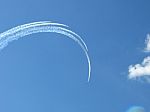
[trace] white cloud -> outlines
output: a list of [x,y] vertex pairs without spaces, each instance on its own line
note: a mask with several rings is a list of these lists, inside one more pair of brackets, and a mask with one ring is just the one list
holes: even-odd
[[[129,68],[129,72],[128,70],[129,74],[128,76],[130,80],[131,79],[142,77],[145,78],[146,77],[148,81],[150,77],[150,56],[149,56],[145,58],[144,58],[143,62],[140,64],[130,65]],[[144,50],[146,52],[150,52],[150,34],[148,34],[146,39],[145,42],[146,46]]]
[[144,50],[146,52],[150,52],[150,34],[147,34],[147,37],[145,41],[146,46]]
[[143,76],[150,76],[150,56],[149,56],[145,58],[141,64],[137,64],[133,66],[134,65],[130,65],[129,68],[129,79],[135,78]]

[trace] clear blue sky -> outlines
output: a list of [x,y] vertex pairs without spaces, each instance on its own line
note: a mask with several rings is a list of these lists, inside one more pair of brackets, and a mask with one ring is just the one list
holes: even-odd
[[143,58],[149,55],[142,52],[144,45],[144,41],[146,37],[146,34],[150,32],[150,0],[140,0],[136,1],[126,0],[125,1],[121,0],[0,0],[0,33],[15,26],[36,21],[47,20],[62,23],[69,25],[71,29],[80,35],[84,39],[88,46],[92,64],[92,71],[90,83],[87,83],[88,71],[87,60],[82,50],[78,45],[68,38],[64,38],[65,36],[53,33],[43,33],[31,35],[9,44],[10,45],[0,52],[0,112],[125,112],[130,107],[136,105],[142,106],[149,112],[150,110],[150,84],[146,83],[142,83],[127,79],[129,65],[141,62]]

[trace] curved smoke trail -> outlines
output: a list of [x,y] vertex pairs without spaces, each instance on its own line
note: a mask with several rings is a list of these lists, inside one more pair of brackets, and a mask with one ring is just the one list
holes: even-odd
[[9,44],[7,43],[14,41],[12,40],[17,40],[22,37],[32,34],[42,32],[53,32],[65,35],[70,38],[74,40],[74,41],[78,43],[83,50],[87,58],[89,70],[88,73],[88,81],[90,80],[91,72],[91,66],[90,59],[88,54],[88,50],[86,45],[82,38],[79,35],[72,31],[68,29],[67,30],[68,26],[66,25],[57,23],[53,23],[49,21],[41,21],[39,22],[35,22],[31,23],[18,26],[6,31],[2,33],[0,33],[0,50],[1,50]]

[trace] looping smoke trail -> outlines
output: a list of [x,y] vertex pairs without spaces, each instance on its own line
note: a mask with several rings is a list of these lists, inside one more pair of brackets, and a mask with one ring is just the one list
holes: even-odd
[[35,22],[31,23],[18,26],[6,31],[2,33],[0,33],[0,50],[1,50],[9,44],[7,43],[14,41],[12,40],[17,40],[22,37],[36,33],[45,32],[53,32],[65,35],[70,38],[74,40],[74,41],[78,43],[83,50],[87,58],[89,70],[88,73],[88,82],[90,81],[91,73],[91,66],[90,59],[88,53],[88,49],[85,43],[81,37],[79,35],[72,31],[68,29],[67,30],[68,26],[66,25],[57,23],[53,23],[49,21],[41,21],[39,22]]

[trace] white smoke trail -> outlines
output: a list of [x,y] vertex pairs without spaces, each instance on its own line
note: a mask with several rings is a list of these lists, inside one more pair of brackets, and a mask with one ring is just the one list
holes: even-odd
[[7,43],[14,41],[12,40],[17,40],[22,37],[32,34],[42,32],[53,32],[65,35],[70,38],[74,40],[74,41],[78,43],[83,50],[87,58],[88,64],[88,69],[89,67],[88,74],[88,82],[90,81],[91,73],[91,64],[90,59],[88,53],[88,49],[85,43],[81,37],[74,32],[68,29],[67,30],[68,26],[65,26],[67,25],[57,23],[53,23],[49,21],[41,21],[39,22],[35,22],[31,23],[18,26],[6,31],[2,33],[0,33],[0,50],[1,50],[9,44]]

